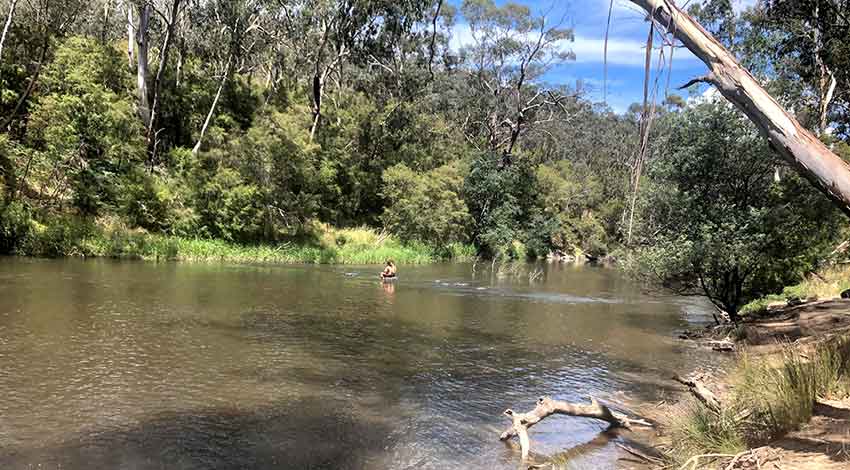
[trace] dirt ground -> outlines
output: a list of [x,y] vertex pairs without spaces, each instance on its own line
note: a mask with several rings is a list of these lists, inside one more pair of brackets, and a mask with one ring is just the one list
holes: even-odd
[[820,340],[824,335],[839,334],[850,332],[850,299],[830,299],[771,309],[766,314],[754,319],[743,322],[742,326],[744,330],[746,343],[753,346],[773,346],[780,342],[796,341],[805,342]]
[[800,430],[792,433],[772,443],[765,449],[765,453],[772,459],[761,466],[762,469],[836,470],[841,469],[845,470],[850,469],[850,400],[834,401],[824,400],[815,405],[813,419]]
[[[706,459],[682,468],[693,469],[700,468],[729,470],[733,469],[820,470],[850,470],[850,397],[840,400],[821,400],[815,405],[811,421],[800,429],[772,442],[768,445],[754,449],[733,458]],[[715,347],[719,342],[726,343],[737,333],[741,339],[734,343],[734,350],[746,349],[748,353],[769,356],[789,343],[807,346],[837,334],[850,334],[850,299],[830,299],[791,306],[775,306],[760,317],[741,322],[736,333],[731,327],[710,327],[705,330],[684,333],[683,338],[692,339],[707,347]],[[708,382],[710,388],[722,396],[727,386],[724,379],[716,377]]]

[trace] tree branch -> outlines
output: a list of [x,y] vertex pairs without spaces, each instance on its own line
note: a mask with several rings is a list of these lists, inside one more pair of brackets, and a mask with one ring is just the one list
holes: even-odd
[[693,78],[684,84],[678,87],[679,90],[685,89],[695,84],[699,83],[703,83],[714,84],[716,80],[716,78],[713,73],[708,73],[708,74]]
[[651,427],[651,423],[641,419],[632,419],[621,413],[613,412],[606,406],[599,403],[595,398],[590,397],[590,404],[576,404],[563,401],[554,400],[548,397],[539,397],[534,409],[525,413],[518,413],[509,408],[503,412],[512,420],[512,426],[500,434],[500,440],[504,441],[514,437],[518,437],[521,445],[523,459],[527,458],[530,450],[530,441],[527,430],[549,416],[556,414],[597,419],[607,422],[611,427],[629,429],[635,425]]

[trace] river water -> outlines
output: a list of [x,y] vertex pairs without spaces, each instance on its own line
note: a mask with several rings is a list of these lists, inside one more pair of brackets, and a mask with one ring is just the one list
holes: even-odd
[[[707,306],[694,299],[647,296],[612,269],[539,265],[545,271],[532,283],[526,273],[500,278],[462,264],[400,268],[401,279],[390,286],[376,280],[376,267],[322,266],[249,266],[0,258],[0,469],[480,469],[517,468],[520,456],[497,438],[509,421],[501,413],[505,408],[530,409],[539,394],[578,402],[588,396],[658,400],[671,390],[668,378],[706,360],[701,353],[673,339],[676,331],[710,316]],[[627,438],[600,434],[604,424],[588,419],[554,416],[532,429],[533,450],[547,455],[572,449],[563,460],[568,468],[618,468],[621,456],[615,442]]]

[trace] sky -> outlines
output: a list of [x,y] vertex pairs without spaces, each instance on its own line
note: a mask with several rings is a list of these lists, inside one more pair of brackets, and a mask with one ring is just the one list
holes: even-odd
[[[576,41],[562,45],[575,53],[576,60],[555,66],[542,79],[550,84],[567,84],[575,87],[579,80],[594,102],[603,102],[604,55],[603,50],[609,0],[512,0],[527,6],[536,14],[552,11],[546,16],[555,20],[565,15],[565,25],[573,28]],[[644,77],[645,46],[649,27],[642,10],[627,0],[615,0],[608,43],[608,54],[607,103],[617,112],[623,112],[633,103],[642,101]],[[707,73],[707,67],[686,49],[681,47],[674,51],[669,80],[670,86],[666,87],[668,71],[666,65],[659,81],[659,102],[664,98],[665,89],[688,98],[688,90],[676,91],[677,87],[694,77]],[[454,29],[452,43],[455,47],[471,42],[469,28],[462,16],[458,15]],[[732,0],[736,10],[755,4],[755,0]],[[650,83],[654,83],[658,57],[657,50],[653,55],[653,78]],[[458,9],[463,0],[449,0]],[[503,5],[506,0],[496,0],[497,5]],[[656,35],[656,46],[660,41]]]

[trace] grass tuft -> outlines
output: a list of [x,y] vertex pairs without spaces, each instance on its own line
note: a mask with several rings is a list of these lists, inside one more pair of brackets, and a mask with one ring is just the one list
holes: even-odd
[[850,336],[839,336],[823,341],[808,353],[790,345],[786,346],[776,360],[743,354],[731,379],[733,392],[725,400],[721,414],[711,411],[692,400],[671,419],[673,443],[671,458],[681,464],[691,455],[713,453],[736,454],[750,445],[758,445],[796,429],[810,420],[816,400],[821,397],[840,398],[850,396]]

